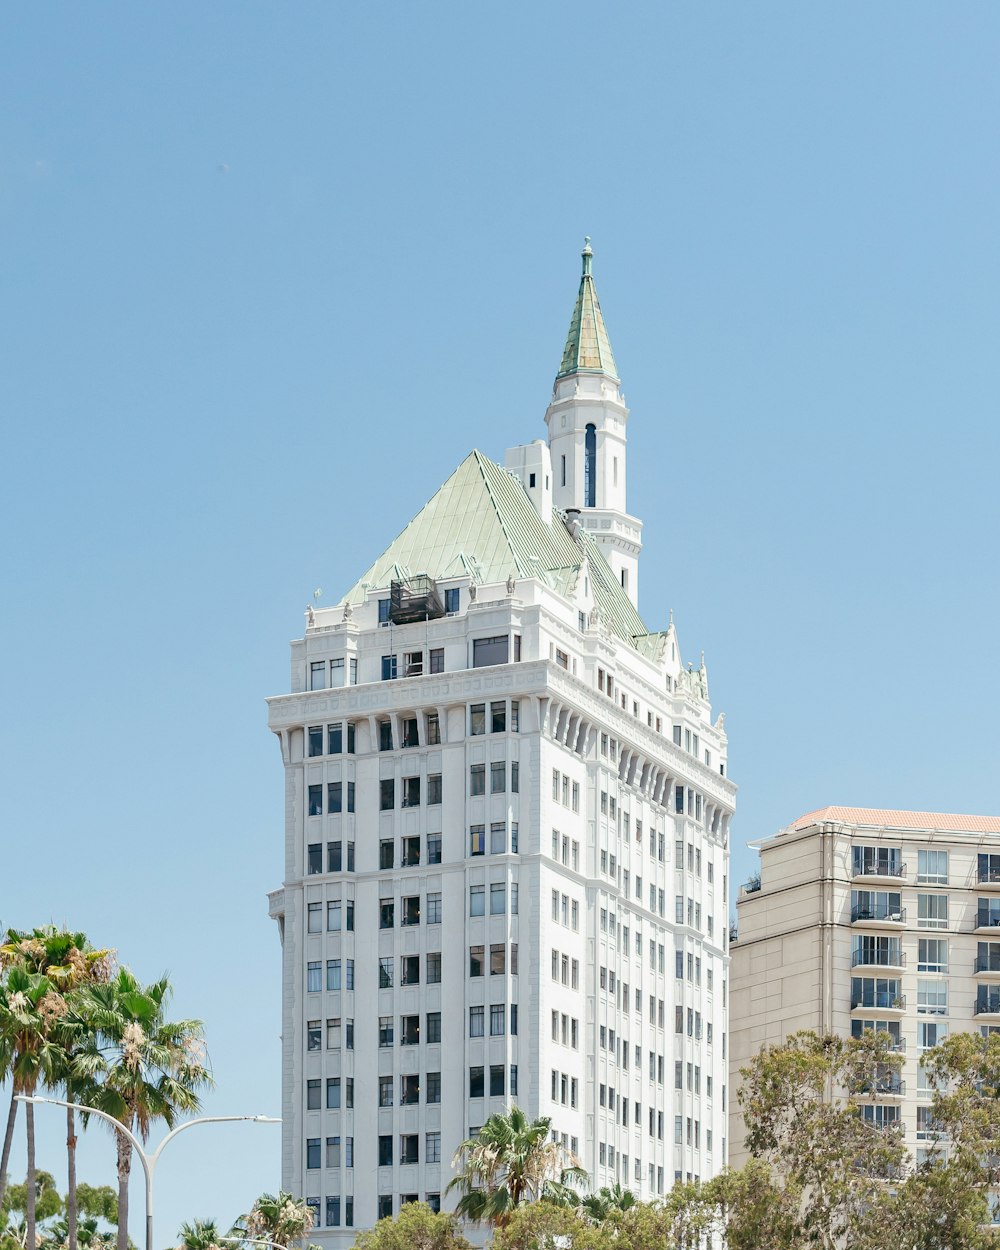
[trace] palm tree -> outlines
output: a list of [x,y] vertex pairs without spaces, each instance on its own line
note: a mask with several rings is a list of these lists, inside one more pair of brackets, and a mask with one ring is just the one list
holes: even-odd
[[[88,1101],[146,1141],[152,1124],[159,1119],[170,1129],[180,1113],[194,1112],[200,1107],[199,1089],[212,1084],[206,1065],[201,1022],[196,1020],[166,1021],[165,1009],[171,990],[166,977],[144,987],[128,969],[120,969],[109,983],[87,986],[81,991],[82,1013],[90,1028],[74,1066],[76,1080],[87,1081]],[[132,1146],[126,1135],[117,1131],[118,1181],[118,1250],[128,1250],[128,1185],[132,1160]]]
[[[76,1087],[73,1077],[73,1057],[85,1025],[75,1007],[76,992],[84,985],[102,983],[109,979],[113,963],[113,951],[94,949],[83,933],[60,930],[53,926],[45,926],[29,931],[8,930],[4,944],[0,948],[0,965],[17,966],[44,976],[66,997],[67,1010],[56,1023],[53,1038],[62,1048],[63,1053],[58,1078],[65,1089],[67,1101],[78,1101],[82,1091]],[[75,1112],[71,1106],[67,1111],[67,1204],[66,1215],[68,1250],[77,1250],[77,1204]]]
[[178,1235],[180,1240],[177,1250],[223,1250],[219,1240],[220,1234],[215,1220],[196,1220],[189,1223],[183,1223]]
[[463,1192],[456,1208],[457,1213],[476,1222],[486,1222],[495,1227],[504,1225],[519,1203],[543,1200],[566,1206],[576,1205],[579,1200],[573,1185],[587,1175],[578,1162],[560,1143],[549,1140],[551,1120],[545,1116],[531,1122],[520,1108],[512,1106],[508,1112],[491,1115],[476,1137],[465,1140],[455,1154],[452,1165],[459,1173],[448,1185],[448,1191],[456,1187]]
[[622,1187],[618,1181],[611,1187],[604,1186],[598,1192],[587,1195],[582,1201],[581,1206],[585,1214],[596,1224],[602,1223],[613,1213],[620,1213],[634,1206],[637,1200],[633,1192]]
[[314,1226],[314,1214],[308,1204],[285,1191],[280,1191],[275,1195],[264,1193],[255,1202],[250,1212],[234,1225],[233,1234],[249,1242],[259,1239],[287,1247],[294,1242],[299,1242]]
[[[0,986],[0,1036],[5,1038],[4,1053],[8,1055],[7,1071],[12,1080],[12,1101],[15,1107],[17,1094],[33,1095],[40,1081],[52,1082],[62,1063],[62,1054],[53,1036],[57,1022],[67,1013],[66,1001],[47,977],[16,964],[8,968],[5,980]],[[34,1115],[32,1102],[25,1102],[25,1113],[27,1136],[27,1167],[25,1216],[28,1244],[34,1247],[36,1195]],[[4,1196],[10,1147],[8,1139],[0,1166],[0,1205]],[[8,1116],[8,1138],[12,1135],[14,1111]]]

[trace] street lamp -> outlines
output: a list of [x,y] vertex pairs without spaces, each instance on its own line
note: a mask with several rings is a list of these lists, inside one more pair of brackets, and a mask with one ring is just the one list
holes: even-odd
[[140,1159],[144,1171],[146,1192],[146,1250],[153,1250],[153,1178],[156,1164],[166,1144],[182,1131],[199,1124],[223,1122],[246,1121],[258,1123],[281,1123],[281,1119],[260,1115],[213,1116],[201,1117],[182,1123],[168,1133],[151,1154],[147,1154],[139,1140],[132,1131],[109,1114],[96,1108],[82,1104],[39,1096],[31,1096],[20,1094],[15,1096],[20,1102],[57,1105],[95,1115],[111,1124],[115,1130],[124,1134],[131,1142]]

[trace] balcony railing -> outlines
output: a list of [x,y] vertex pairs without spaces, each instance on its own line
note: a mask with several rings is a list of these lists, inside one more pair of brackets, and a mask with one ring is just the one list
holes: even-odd
[[975,973],[996,973],[1000,974],[1000,955],[987,955],[983,956],[977,956],[975,963]]
[[900,967],[905,966],[905,955],[900,948],[894,947],[890,948],[861,948],[852,952],[852,967],[863,966],[879,966]]
[[871,862],[854,861],[852,865],[852,875],[857,878],[862,876],[902,878],[905,874],[905,866],[902,861],[892,860]]
[[975,1015],[986,1014],[1000,1014],[1000,995],[992,995],[985,997],[977,998],[975,1002],[974,1011]]
[[859,1094],[887,1096],[903,1096],[905,1092],[905,1082],[896,1074],[891,1074],[860,1082],[855,1092]]
[[859,996],[851,994],[851,1010],[862,1008],[868,1008],[884,1010],[905,1010],[906,1004],[906,996],[880,992],[873,993],[864,993]]
[[983,867],[978,869],[977,874],[977,882],[980,884],[1000,885],[1000,866],[994,867]]
[[995,911],[988,909],[978,909],[977,914],[977,928],[1000,928],[1000,912]]
[[867,921],[874,921],[900,923],[905,923],[906,917],[905,909],[898,907],[858,905],[851,910],[851,923]]

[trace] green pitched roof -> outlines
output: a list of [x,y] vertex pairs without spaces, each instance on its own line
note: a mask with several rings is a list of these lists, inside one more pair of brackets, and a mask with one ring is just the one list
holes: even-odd
[[496,583],[511,577],[538,577],[565,595],[571,591],[585,558],[588,563],[594,598],[604,620],[612,631],[629,644],[648,631],[593,538],[580,527],[574,539],[561,513],[554,512],[551,527],[544,524],[517,477],[476,450],[472,452],[344,597],[341,602],[363,603],[367,588],[384,588],[394,579],[424,572],[437,580],[470,575],[475,582]]
[[618,380],[618,373],[594,284],[591,268],[592,252],[588,237],[582,253],[583,268],[580,286],[559,371],[556,378],[579,372],[604,372]]

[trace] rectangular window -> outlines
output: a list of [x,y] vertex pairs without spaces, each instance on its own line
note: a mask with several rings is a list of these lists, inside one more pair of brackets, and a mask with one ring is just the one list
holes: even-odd
[[397,658],[395,654],[382,656],[381,671],[381,678],[383,681],[397,678]]
[[429,774],[427,780],[427,805],[440,805],[442,801],[442,774]]
[[[497,944],[495,943],[490,945],[490,971],[491,975],[504,975],[506,971],[506,943],[501,943]],[[479,947],[481,953],[483,947]]]
[[402,780],[402,797],[401,806],[405,808],[419,806],[420,804],[420,776],[413,777],[404,777]]
[[327,725],[327,750],[329,754],[338,754],[342,753],[343,736],[341,723]]
[[426,1079],[426,1102],[429,1104],[439,1104],[441,1100],[441,1072],[428,1072]]
[[322,965],[320,961],[310,961],[307,965],[307,992],[319,992],[322,988]]
[[316,1110],[320,1109],[321,1103],[321,1081],[318,1079],[311,1079],[307,1081],[307,1110]]
[[388,720],[383,720],[378,722],[379,751],[391,751],[393,746],[392,723]]
[[382,779],[380,782],[380,810],[392,810],[395,806],[395,784],[394,779]]
[[418,835],[402,838],[401,859],[402,866],[418,866],[420,862],[420,839]]
[[439,1163],[441,1160],[441,1135],[440,1131],[430,1131],[425,1134],[425,1162],[430,1163]]
[[470,904],[469,911],[469,916],[483,916],[485,913],[485,886],[481,885],[470,886],[469,895]]
[[329,813],[336,814],[342,811],[342,782],[330,782],[327,788],[327,809]]
[[481,795],[485,794],[485,764],[472,764],[470,767],[470,779],[469,792],[471,796]]
[[321,756],[323,753],[323,731],[322,726],[314,726],[308,728],[307,732],[308,738],[308,753],[309,757]]
[[442,922],[442,894],[438,892],[427,893],[426,900],[426,922],[428,925],[439,924]]
[[322,1028],[320,1020],[310,1020],[307,1024],[307,1050],[312,1051],[317,1051],[321,1049],[322,1041]]
[[917,988],[917,1012],[921,1015],[948,1015],[948,983],[944,980],[937,981],[919,980]]
[[506,732],[506,711],[507,707],[505,699],[500,701],[494,701],[490,703],[490,733],[502,733]]
[[378,1106],[381,1108],[393,1106],[393,1076],[379,1076],[378,1093]]
[[506,910],[506,882],[494,882],[490,884],[490,915],[504,914]]
[[341,989],[341,959],[328,960],[326,966],[326,987],[328,991],[337,991]]
[[921,938],[918,942],[918,972],[941,973],[948,973],[948,943],[946,939],[927,939]]
[[491,780],[491,793],[503,793],[506,789],[506,761],[495,761],[490,764]]
[[948,885],[948,852],[936,850],[919,850],[918,855],[918,883]]
[[451,587],[445,589],[444,593],[445,599],[445,612],[448,614],[458,613],[460,609],[460,587]]
[[507,838],[507,829],[506,822],[493,822],[490,828],[490,854],[502,854],[506,852]]
[[435,1011],[433,1012],[428,1012],[426,1018],[426,1041],[429,1043],[441,1043],[441,1011]]
[[509,638],[505,635],[477,639],[473,640],[473,668],[503,664],[509,661]]
[[484,951],[485,949],[483,945],[474,945],[469,947],[469,977],[483,977],[485,969]]
[[390,929],[394,927],[394,900],[390,899],[380,899],[380,929]]
[[917,898],[918,906],[918,926],[922,928],[943,929],[948,927],[948,896],[943,894],[918,894]]
[[441,983],[441,952],[429,952],[425,958],[425,970],[426,982],[429,984]]
[[484,1097],[484,1067],[478,1066],[469,1068],[469,1098],[480,1098]]
[[432,648],[429,652],[429,671],[431,674],[442,673],[445,671],[444,666],[444,648]]
[[491,1004],[490,1009],[490,1036],[503,1036],[505,1032],[505,1017],[506,1013],[504,1004]]
[[308,872],[311,875],[322,873],[322,844],[310,844],[308,847],[308,860],[307,862]]
[[326,688],[326,661],[310,662],[310,690],[317,690]]
[[382,871],[394,868],[394,843],[392,839],[382,839],[379,844],[379,867]]
[[470,706],[470,735],[475,736],[486,734],[486,707],[485,703],[475,704]]
[[307,1160],[306,1165],[308,1169],[317,1169],[321,1167],[321,1139],[318,1138],[314,1139],[307,1139]]
[[317,784],[308,785],[308,816],[315,816],[322,815],[323,807],[322,786]]
[[400,1044],[404,1046],[419,1044],[420,1039],[420,1033],[419,1016],[415,1015],[400,1016],[401,1033]]
[[406,926],[419,925],[421,916],[420,905],[420,900],[419,896],[407,896],[401,899],[401,925]]
[[484,1006],[473,1006],[469,1008],[469,1038],[484,1037]]
[[485,852],[485,825],[474,825],[470,827],[469,838],[469,856],[482,856]]

